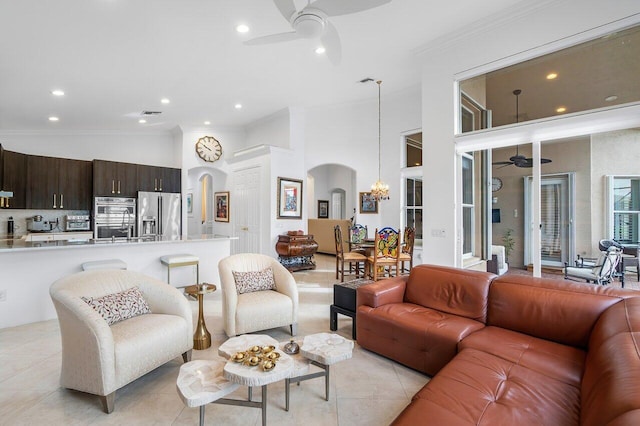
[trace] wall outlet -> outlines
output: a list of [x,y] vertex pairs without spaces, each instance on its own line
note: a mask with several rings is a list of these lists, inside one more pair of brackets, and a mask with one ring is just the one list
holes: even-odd
[[3,302],[7,300],[7,290],[5,289],[1,289],[0,292],[0,302]]

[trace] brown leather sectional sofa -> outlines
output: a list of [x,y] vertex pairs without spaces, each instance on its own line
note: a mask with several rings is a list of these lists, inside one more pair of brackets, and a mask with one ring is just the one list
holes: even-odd
[[413,398],[411,403],[393,422],[397,425],[640,425],[640,292],[550,279],[538,279],[526,276],[508,275],[500,277],[487,273],[430,265],[420,265],[413,268],[410,276],[393,278],[357,288],[357,332],[359,345],[434,377]]

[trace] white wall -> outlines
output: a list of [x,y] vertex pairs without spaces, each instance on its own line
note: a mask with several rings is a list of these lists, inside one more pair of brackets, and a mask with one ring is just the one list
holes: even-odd
[[252,123],[246,127],[246,147],[261,145],[270,145],[283,148],[290,148],[291,138],[290,109],[284,109],[277,112]]
[[[423,135],[425,224],[423,246],[425,259],[433,263],[461,266],[459,243],[460,213],[456,210],[458,177],[456,172],[454,126],[454,84],[456,77],[462,73],[471,78],[476,67],[479,74],[493,68],[489,64],[617,20],[640,12],[640,3],[636,0],[622,0],[614,2],[604,2],[597,0],[565,0],[567,1],[522,2],[517,7],[465,29],[466,33],[451,34],[426,45],[419,55],[422,63],[422,121]],[[445,229],[446,239],[431,237],[431,229]],[[542,47],[540,53],[545,53]]]
[[[377,86],[372,83],[371,88],[372,96],[369,100],[345,104],[308,108],[306,116],[305,160],[306,170],[311,170],[321,165],[329,164],[340,165],[355,170],[355,178],[354,189],[347,201],[347,218],[350,218],[354,207],[358,207],[358,193],[370,191],[371,186],[378,178],[378,111]],[[367,226],[373,231],[376,227],[387,226],[399,227],[401,218],[400,208],[402,186],[400,171],[403,148],[403,132],[421,128],[421,108],[420,91],[418,87],[398,93],[385,93],[383,81],[381,100],[381,131],[382,153],[381,179],[389,185],[391,200],[381,202],[378,215],[356,213],[356,222]],[[320,184],[316,178],[316,187]],[[317,200],[321,197],[316,193]]]
[[0,142],[4,149],[28,154],[84,160],[90,160],[97,159],[178,168],[182,167],[180,157],[175,155],[174,139],[171,132],[146,133],[89,132],[0,132]]

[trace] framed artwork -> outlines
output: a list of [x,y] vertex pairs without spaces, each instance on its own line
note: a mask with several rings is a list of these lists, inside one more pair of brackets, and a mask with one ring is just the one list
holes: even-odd
[[187,193],[186,197],[187,211],[188,214],[193,214],[193,194],[191,193]]
[[229,222],[230,213],[229,208],[229,192],[214,192],[215,217],[215,221],[220,222]]
[[302,219],[302,181],[300,180],[278,177],[278,197],[277,201],[278,207],[278,219]]
[[318,218],[328,218],[329,216],[329,211],[328,213],[329,207],[329,201],[327,200],[318,200]]
[[370,192],[359,192],[359,202],[360,208],[359,212],[362,214],[378,214],[378,204],[376,200],[372,197]]

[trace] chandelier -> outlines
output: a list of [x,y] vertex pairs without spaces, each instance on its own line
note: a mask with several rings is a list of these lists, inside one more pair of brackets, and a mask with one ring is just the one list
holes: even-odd
[[388,200],[389,198],[389,186],[381,181],[381,172],[380,174],[381,166],[381,91],[380,89],[382,81],[378,80],[376,82],[378,86],[378,179],[371,187],[371,197],[377,201]]

